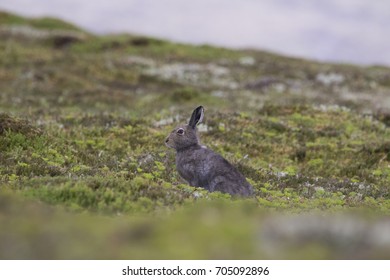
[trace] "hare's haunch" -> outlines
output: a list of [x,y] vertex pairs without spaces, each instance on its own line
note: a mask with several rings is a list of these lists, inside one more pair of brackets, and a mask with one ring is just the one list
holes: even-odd
[[189,124],[183,124],[176,127],[165,140],[167,146],[176,150],[176,166],[179,173],[190,185],[204,188],[211,192],[218,191],[235,195],[248,196],[253,194],[253,188],[246,180],[244,176],[232,165],[220,155],[211,150],[200,145],[196,126],[202,121],[204,114],[204,108],[200,106],[193,111]]

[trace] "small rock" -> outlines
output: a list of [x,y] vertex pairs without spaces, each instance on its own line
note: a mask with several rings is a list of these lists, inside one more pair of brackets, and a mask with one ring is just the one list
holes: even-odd
[[239,63],[244,66],[251,66],[255,64],[256,62],[256,60],[252,57],[248,56],[244,56],[239,59]]
[[326,86],[335,85],[341,84],[345,79],[343,75],[336,73],[318,73],[315,80],[321,83]]

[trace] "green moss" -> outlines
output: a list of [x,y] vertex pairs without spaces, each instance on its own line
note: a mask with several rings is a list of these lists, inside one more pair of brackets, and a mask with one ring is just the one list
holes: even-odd
[[68,22],[63,21],[56,18],[46,17],[42,17],[44,18],[32,19],[29,23],[33,27],[45,29],[57,29],[72,30],[79,31],[80,29],[73,25],[68,23]]
[[53,29],[72,30],[79,31],[80,29],[73,25],[67,22],[60,20],[56,18],[47,17],[30,19],[31,18],[26,18],[9,13],[0,10],[0,25],[25,25],[25,26],[29,25],[36,28],[45,29]]

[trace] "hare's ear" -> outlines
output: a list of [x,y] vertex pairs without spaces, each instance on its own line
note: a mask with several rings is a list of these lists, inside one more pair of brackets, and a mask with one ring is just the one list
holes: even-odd
[[204,110],[203,106],[198,106],[193,112],[191,118],[189,122],[189,126],[194,129],[195,129],[196,125],[202,122],[204,114]]

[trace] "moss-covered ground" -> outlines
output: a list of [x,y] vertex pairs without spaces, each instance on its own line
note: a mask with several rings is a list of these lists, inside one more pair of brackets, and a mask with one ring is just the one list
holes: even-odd
[[[236,51],[208,46],[190,46],[151,38],[128,35],[95,36],[56,19],[27,19],[5,13],[0,15],[0,258],[90,258],[94,259],[143,258],[383,258],[390,258],[390,128],[390,68],[377,66],[364,68],[351,65],[326,64],[251,50]],[[175,171],[174,152],[165,148],[164,139],[176,123],[188,120],[192,109],[201,104],[206,108],[205,123],[199,127],[202,143],[221,154],[239,168],[256,190],[256,196],[247,199],[233,198],[226,194],[208,192],[188,186]]]

